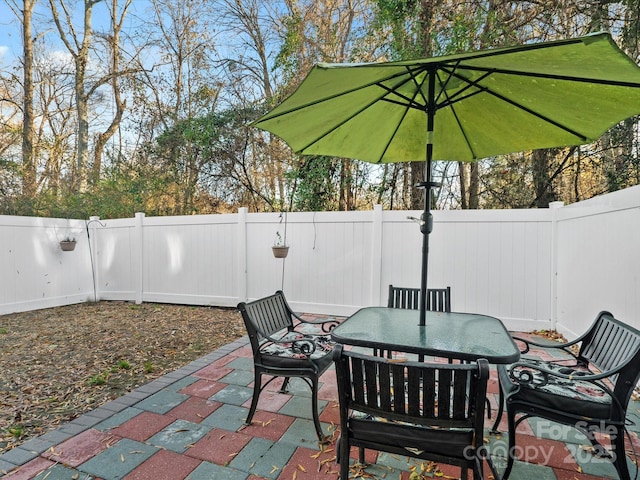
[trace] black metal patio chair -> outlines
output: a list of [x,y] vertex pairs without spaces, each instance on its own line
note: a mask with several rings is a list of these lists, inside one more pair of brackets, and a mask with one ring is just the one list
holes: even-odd
[[334,351],[340,411],[340,436],[337,448],[337,460],[340,465],[340,479],[348,479],[351,446],[360,447],[360,463],[364,463],[364,448],[460,466],[464,479],[471,468],[475,480],[483,479],[483,460],[487,460],[495,478],[499,478],[484,446],[483,431],[484,402],[489,374],[489,363],[484,359],[468,364],[452,364],[413,362],[395,362],[379,357],[344,351],[340,344]]
[[[418,310],[420,307],[420,288],[396,287],[390,284],[389,289],[387,306],[390,308],[397,308]],[[445,312],[451,312],[451,287],[448,286],[444,288],[432,289],[427,289],[426,302],[426,310],[430,311]],[[374,355],[385,356],[385,352],[374,349]],[[386,354],[387,358],[392,358],[392,352],[387,350]]]
[[[564,343],[541,343],[517,337],[525,346],[523,354],[529,353],[531,347],[540,347],[554,352],[554,359],[550,360],[522,357],[520,361],[511,365],[498,365],[501,399],[499,412],[492,430],[496,430],[502,411],[502,397],[506,400],[510,453],[502,480],[508,479],[514,465],[517,427],[521,422],[531,417],[539,417],[576,428],[586,436],[593,445],[595,454],[612,462],[622,480],[630,480],[625,449],[625,441],[628,403],[640,376],[640,331],[615,319],[611,313],[604,311],[599,313],[589,330],[573,341]],[[611,449],[607,449],[600,443],[598,433],[609,435]]]
[[[420,303],[420,288],[395,287],[389,284],[388,307],[391,308],[419,309]],[[447,287],[434,289],[434,288],[427,289],[426,309],[430,311],[451,312],[451,287]]]
[[[250,424],[257,408],[259,396],[266,386],[278,377],[285,377],[280,392],[286,393],[290,377],[300,377],[311,387],[313,421],[318,438],[322,443],[325,439],[319,420],[317,395],[318,389],[318,379],[331,364],[334,344],[326,334],[339,323],[335,320],[308,321],[295,314],[289,306],[282,291],[278,291],[273,295],[247,303],[241,302],[237,307],[242,315],[252,347],[254,364],[254,388],[251,406],[245,423]],[[262,385],[262,375],[272,376]]]

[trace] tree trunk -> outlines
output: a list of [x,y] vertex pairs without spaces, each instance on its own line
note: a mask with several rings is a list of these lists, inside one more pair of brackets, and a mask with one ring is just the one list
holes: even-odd
[[[63,19],[58,10],[55,0],[49,0],[53,19],[62,41],[74,60],[75,68],[74,85],[75,105],[77,118],[76,161],[73,169],[71,188],[73,192],[85,191],[87,183],[87,168],[89,156],[89,135],[88,106],[89,94],[86,89],[87,75],[87,67],[89,59],[89,51],[93,41],[92,18],[92,7],[100,0],[84,0],[83,35],[81,42],[76,36],[69,38],[63,25]],[[61,0],[60,4],[66,19],[70,22],[71,15],[65,1]]]
[[466,163],[459,161],[458,164],[459,177],[460,195],[460,201],[461,209],[469,209],[467,195],[467,182],[466,167]]
[[548,208],[549,204],[556,199],[556,194],[553,190],[550,174],[550,160],[553,155],[553,150],[549,149],[540,149],[532,151],[532,164],[533,178],[536,197],[535,206],[539,208]]
[[411,162],[410,164],[411,191],[409,208],[413,210],[424,209],[424,189],[416,188],[417,184],[426,180],[425,170],[426,166],[426,162]]
[[78,116],[78,128],[76,168],[76,175],[74,185],[74,190],[78,192],[86,190],[87,182],[89,151],[89,146],[88,95],[85,89],[85,83],[87,80],[87,67],[89,59],[89,50],[93,40],[92,19],[92,10],[95,0],[85,0],[84,5],[84,34],[81,46],[75,58],[76,62],[75,87],[77,118]]
[[469,193],[468,208],[471,209],[477,209],[479,206],[479,166],[477,162],[470,163],[470,175],[469,188],[468,195]]
[[36,190],[37,172],[34,145],[34,107],[33,102],[34,94],[33,71],[33,44],[32,21],[33,11],[37,0],[24,0],[23,21],[23,52],[24,58],[23,81],[24,94],[23,103],[22,155],[22,192],[25,197],[32,200],[36,194]]

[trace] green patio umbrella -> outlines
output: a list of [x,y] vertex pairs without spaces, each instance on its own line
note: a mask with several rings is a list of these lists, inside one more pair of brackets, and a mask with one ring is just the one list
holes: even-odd
[[427,189],[422,229],[423,234],[420,324],[424,324],[426,295],[429,235],[432,223],[430,210],[431,160],[472,161],[490,156],[533,149],[584,144],[595,140],[616,123],[640,112],[640,68],[620,50],[608,34],[600,33],[574,39],[509,47],[417,60],[382,63],[340,64],[317,64],[290,97],[253,124],[279,136],[299,154],[345,157],[376,163],[426,161],[424,181],[419,185]]

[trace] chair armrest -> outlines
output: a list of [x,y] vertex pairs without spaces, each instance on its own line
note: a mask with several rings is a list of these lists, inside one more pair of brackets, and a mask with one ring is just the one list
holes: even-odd
[[294,312],[291,312],[293,317],[300,323],[293,328],[295,328],[300,324],[313,325],[320,326],[323,333],[328,333],[336,327],[340,322],[335,319],[313,320],[306,320],[301,317]]
[[[519,384],[535,386],[543,386],[549,383],[549,378],[552,377],[563,379],[569,381],[579,380],[583,382],[587,382],[592,384],[599,389],[614,397],[612,390],[603,381],[620,372],[625,366],[621,365],[613,369],[603,372],[597,373],[591,373],[587,370],[579,370],[568,373],[564,373],[552,370],[539,365],[528,363],[525,361],[520,361],[509,366],[508,373],[511,380]],[[540,373],[537,377],[531,371],[536,371]]]
[[563,350],[570,355],[575,359],[577,359],[576,355],[568,348],[578,343],[583,339],[580,338],[570,342],[558,343],[554,344],[553,342],[544,343],[516,336],[511,336],[515,341],[524,343],[525,349],[520,351],[521,354],[525,354],[529,352],[531,346],[539,347],[547,349],[559,349]]
[[291,349],[294,353],[298,353],[308,358],[316,351],[316,345],[311,336],[295,332],[302,337],[290,340],[284,337],[279,339],[269,336],[264,336],[266,341],[260,347],[261,351],[265,347],[272,344],[283,345],[291,345]]

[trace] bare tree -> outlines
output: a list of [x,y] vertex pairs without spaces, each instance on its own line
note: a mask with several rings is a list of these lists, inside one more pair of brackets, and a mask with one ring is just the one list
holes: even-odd
[[34,91],[33,82],[33,36],[32,23],[33,13],[37,0],[24,0],[22,21],[23,27],[23,118],[22,151],[23,177],[22,176],[23,193],[27,198],[31,198],[35,197],[36,191],[36,171],[37,162],[34,156],[34,114],[33,95]]
[[102,0],[83,0],[83,14],[82,31],[78,32],[73,20],[73,14],[65,0],[49,0],[52,16],[59,35],[66,48],[72,57],[74,62],[75,92],[75,104],[77,116],[77,138],[76,161],[72,178],[72,190],[77,191],[85,190],[87,183],[87,168],[89,156],[89,101],[91,93],[94,89],[87,89],[89,56],[94,39],[94,35],[92,23],[93,7]]
[[110,10],[109,8],[111,27],[110,35],[106,35],[107,48],[110,62],[110,68],[107,74],[115,106],[115,113],[109,125],[106,130],[98,134],[96,140],[94,148],[94,156],[90,181],[94,185],[99,181],[102,164],[102,158],[105,146],[109,140],[114,136],[122,121],[123,115],[126,108],[126,100],[122,97],[120,82],[120,77],[123,73],[120,66],[120,59],[121,55],[120,46],[120,36],[127,11],[133,0],[125,0],[124,5],[121,11],[119,9],[118,0],[111,0]]

